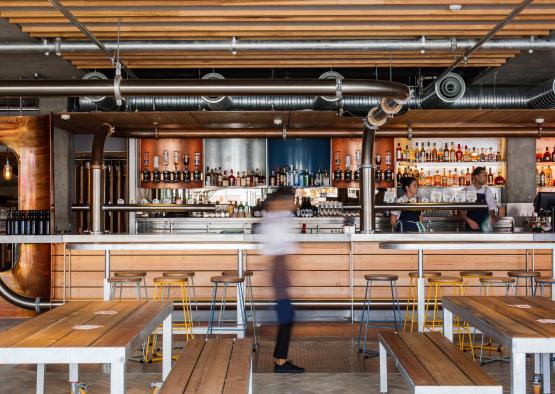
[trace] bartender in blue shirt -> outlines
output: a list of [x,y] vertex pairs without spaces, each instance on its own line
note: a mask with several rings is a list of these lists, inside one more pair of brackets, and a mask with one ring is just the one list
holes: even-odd
[[[406,211],[392,211],[390,215],[390,221],[396,232],[424,232],[425,229],[421,221],[422,217],[422,212],[419,210],[408,210]],[[398,198],[396,202],[399,203],[408,203],[417,198],[418,190],[418,183],[414,177],[406,177],[401,180],[401,186],[404,192],[404,195]]]
[[492,231],[492,224],[494,224],[496,219],[495,214],[496,204],[492,189],[486,186],[487,182],[487,172],[485,167],[476,167],[472,173],[472,180],[471,185],[465,187],[464,191],[474,191],[477,196],[476,204],[486,204],[487,208],[474,209],[460,212],[460,217],[466,222],[465,231],[476,231],[487,232]]

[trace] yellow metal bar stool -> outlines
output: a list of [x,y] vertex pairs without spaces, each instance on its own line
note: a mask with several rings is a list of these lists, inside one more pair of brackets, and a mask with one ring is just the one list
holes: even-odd
[[537,271],[528,271],[524,270],[522,271],[511,271],[507,272],[508,276],[516,280],[514,287],[514,296],[518,295],[518,291],[520,287],[519,283],[521,279],[524,280],[525,295],[528,296],[528,292],[529,286],[532,295],[536,294],[535,293],[534,279],[540,277],[541,273]]
[[135,288],[136,297],[137,301],[141,299],[141,292],[140,288],[142,280],[142,277],[138,276],[130,276],[118,277],[114,276],[108,278],[108,282],[110,285],[110,299],[115,301],[116,293],[116,289],[119,288],[119,300],[123,299],[122,298],[123,287],[127,286]]
[[179,278],[183,277],[187,278],[187,290],[189,297],[192,301],[195,312],[197,324],[200,325],[200,318],[197,301],[195,283],[194,285],[195,271],[166,271],[162,273],[162,277]]
[[[183,323],[172,323],[172,330],[175,328],[183,328],[185,332],[185,339],[194,338],[192,330],[192,323],[190,305],[190,300],[187,291],[187,285],[188,279],[185,277],[157,277],[153,279],[155,286],[153,300],[163,300],[174,299],[180,303],[183,311]],[[157,335],[155,331],[148,339],[145,359],[150,362],[153,361],[159,361],[163,358],[157,352],[156,344],[157,340]],[[171,291],[172,287],[178,289],[178,293],[177,297],[172,297]]]
[[145,299],[148,299],[148,294],[146,280],[146,274],[148,274],[144,271],[117,271],[113,273],[114,278],[115,277],[142,277],[143,287],[145,295]]
[[[416,285],[418,277],[418,271],[409,272],[409,286],[408,290],[407,301],[403,323],[403,331],[407,331],[408,323],[410,319],[410,332],[413,332],[414,326],[417,319],[416,311],[417,301],[417,289]],[[423,273],[423,278],[437,277],[441,276],[441,272],[437,271],[427,271]]]
[[[479,279],[481,287],[480,292],[480,296],[495,296],[495,287],[502,291],[505,296],[509,296],[510,287],[515,283],[515,279],[510,277],[499,277],[491,276],[489,277],[483,277]],[[475,346],[475,350],[480,350],[479,361],[481,365],[497,361],[510,361],[510,357],[502,357],[499,355],[496,357],[484,357],[484,351],[493,351],[501,353],[503,349],[502,345],[494,344],[491,338],[489,338],[487,343],[485,343],[485,338],[482,333],[481,343],[479,346]]]
[[[254,300],[254,295],[252,283],[252,279],[254,272],[251,270],[246,270],[241,274],[245,279],[245,296],[247,296],[249,305],[250,312],[250,319],[252,325],[254,342],[253,345],[253,350],[257,351],[259,347],[258,337],[256,331],[256,312]],[[222,276],[237,276],[237,271],[231,270],[226,271],[222,271]],[[247,322],[249,321],[249,316],[247,315]]]
[[[211,283],[213,284],[207,333],[207,337],[216,331],[218,335],[226,331],[231,331],[236,332],[239,330],[243,332],[247,329],[246,311],[245,310],[243,285],[245,281],[245,277],[233,276],[230,275],[226,276],[211,276]],[[230,286],[235,286],[237,293],[237,319],[233,321],[236,323],[231,325],[231,321],[225,319],[225,313],[227,301],[227,291]],[[216,321],[216,305],[218,301],[218,289],[222,288],[218,317]]]
[[540,289],[540,293],[543,298],[544,295],[544,289],[546,285],[550,286],[554,284],[555,284],[555,279],[546,277],[545,278],[539,277],[534,280],[536,288],[534,292],[535,295],[537,295],[537,288],[539,285]]
[[[429,289],[425,312],[424,329],[427,328],[432,331],[437,328],[438,329],[442,328],[443,320],[438,318],[439,307],[441,300],[445,294],[445,289],[451,289],[451,294],[455,296],[460,296],[464,295],[463,280],[461,277],[449,276],[444,277],[434,277],[428,278]],[[470,342],[470,349],[474,358],[470,328],[467,324],[462,323],[458,317],[455,317],[453,323],[453,327],[458,327],[459,347],[463,350],[465,345],[463,331],[467,332]],[[429,308],[432,307],[432,318],[429,322]]]

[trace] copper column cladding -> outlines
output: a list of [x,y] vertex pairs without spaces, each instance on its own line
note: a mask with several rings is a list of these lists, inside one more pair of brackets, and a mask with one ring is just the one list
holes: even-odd
[[90,229],[92,234],[100,234],[104,228],[103,224],[104,214],[102,210],[104,194],[104,182],[103,163],[104,145],[107,137],[114,133],[114,127],[107,123],[103,123],[95,134],[94,137],[92,151],[92,159],[90,165],[90,173],[89,180],[91,183],[89,189],[90,193],[89,197],[90,207]]
[[374,205],[375,176],[372,164],[376,129],[374,127],[365,123],[364,127],[361,164],[360,168],[361,172],[360,195],[361,206],[360,225],[360,233],[369,233],[373,232],[375,228]]

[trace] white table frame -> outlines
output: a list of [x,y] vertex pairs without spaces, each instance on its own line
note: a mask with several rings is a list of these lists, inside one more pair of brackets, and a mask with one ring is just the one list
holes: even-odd
[[[104,251],[103,300],[110,300],[110,283],[107,281],[110,276],[110,271],[111,251],[160,250],[175,250],[179,251],[186,250],[190,251],[211,250],[233,250],[237,251],[237,272],[239,277],[243,277],[243,273],[246,269],[246,250],[257,250],[261,248],[260,244],[250,243],[194,243],[173,242],[163,243],[158,242],[156,243],[68,243],[64,244],[64,290],[63,288],[64,302],[66,295],[66,268],[65,264],[66,258],[66,250],[68,250],[68,263],[70,298],[71,296],[71,250]],[[237,292],[237,297],[236,326],[227,328],[225,330],[213,329],[213,334],[234,334],[239,338],[245,338],[245,326],[239,305],[245,305],[245,283],[241,283],[243,300],[239,300],[239,292]],[[207,334],[207,327],[193,327],[193,334]]]
[[[378,245],[381,249],[398,250],[416,250],[418,254],[417,304],[417,309],[418,331],[423,333],[425,318],[425,280],[423,276],[424,270],[424,251],[435,250],[533,250],[551,250],[552,254],[552,277],[555,277],[555,243],[545,242],[426,242],[382,242]],[[555,301],[555,284],[551,284],[551,299]]]
[[[456,314],[466,321],[470,321],[471,325],[481,331],[483,334],[495,339],[505,345],[511,353],[511,394],[526,394],[526,354],[535,354],[535,372],[542,374],[543,380],[543,393],[551,393],[551,353],[555,353],[555,338],[513,338],[509,341],[504,340],[495,328],[478,318],[472,319],[470,311],[466,317],[460,310]],[[443,330],[444,336],[452,342],[453,340],[453,317],[454,311],[450,310],[448,305],[443,305]]]
[[0,364],[36,364],[36,394],[44,394],[44,388],[46,364],[69,364],[69,382],[78,382],[78,364],[110,364],[110,394],[126,394],[126,382],[125,378],[126,364],[129,357],[130,349],[133,349],[142,342],[162,323],[163,338],[162,343],[163,356],[162,365],[162,380],[165,381],[171,369],[172,357],[172,307],[165,310],[155,319],[151,320],[127,346],[107,347],[0,347]]

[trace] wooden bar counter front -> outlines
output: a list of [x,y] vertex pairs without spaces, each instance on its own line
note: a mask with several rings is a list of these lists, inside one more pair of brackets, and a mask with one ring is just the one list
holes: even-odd
[[[364,274],[376,272],[399,274],[399,297],[406,300],[409,283],[409,272],[417,270],[417,251],[399,251],[379,249],[379,242],[302,242],[297,253],[290,256],[291,297],[297,301],[313,302],[322,301],[341,301],[346,303],[361,301],[364,295]],[[152,295],[153,278],[161,275],[161,271],[186,270],[195,271],[196,294],[199,301],[209,301],[211,288],[210,277],[220,274],[222,270],[237,270],[237,252],[233,250],[225,251],[179,251],[155,250],[125,251],[113,250],[111,254],[111,271],[135,270],[147,272],[147,284]],[[531,269],[542,272],[542,276],[551,277],[551,250],[526,251],[522,250],[468,250],[463,253],[455,251],[432,251],[424,253],[425,269],[431,271],[440,271],[445,275],[457,275],[464,270],[491,270],[494,276],[506,276],[508,271]],[[71,266],[66,266],[66,297],[73,300],[101,299],[103,294],[104,262],[104,251],[78,251],[71,251],[71,259],[65,258],[71,261]],[[256,301],[271,301],[273,297],[270,274],[270,260],[256,251],[248,250],[246,254],[246,267],[254,272],[253,278],[254,294]],[[57,300],[63,299],[64,274],[64,252],[62,243],[53,246],[52,267],[52,297]],[[389,287],[376,287],[373,297],[390,298]],[[477,280],[468,285],[468,295],[478,295],[480,288]],[[135,298],[134,289],[129,289],[123,293],[125,297]],[[230,292],[229,297],[233,299],[236,295]]]

